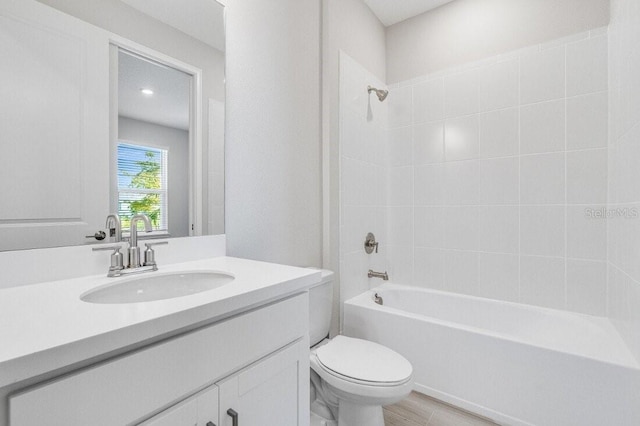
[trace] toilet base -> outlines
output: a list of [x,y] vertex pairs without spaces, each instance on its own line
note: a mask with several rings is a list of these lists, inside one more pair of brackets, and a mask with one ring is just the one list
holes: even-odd
[[310,426],[338,426],[338,423],[334,420],[329,420],[315,413],[311,412],[311,415]]
[[385,426],[382,406],[378,405],[364,405],[354,403],[340,399],[339,404],[338,417],[339,415],[338,426],[360,426],[364,425],[371,426]]

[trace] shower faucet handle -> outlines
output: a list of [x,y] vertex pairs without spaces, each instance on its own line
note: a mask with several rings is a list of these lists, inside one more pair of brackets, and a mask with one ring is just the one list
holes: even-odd
[[364,247],[367,254],[371,254],[374,250],[375,248],[375,252],[378,253],[378,242],[376,242],[375,236],[373,233],[369,232],[367,235],[364,243]]

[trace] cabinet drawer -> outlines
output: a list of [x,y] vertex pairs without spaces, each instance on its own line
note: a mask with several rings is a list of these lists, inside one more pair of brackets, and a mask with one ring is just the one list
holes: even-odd
[[127,424],[144,418],[227,375],[306,335],[308,320],[308,299],[306,293],[268,306],[246,313],[115,359],[108,361],[13,395],[9,398],[10,426],[31,426],[39,424],[110,426]]
[[217,385],[212,386],[156,415],[152,418],[136,426],[202,426],[215,425],[219,423],[218,407],[218,403],[219,394]]

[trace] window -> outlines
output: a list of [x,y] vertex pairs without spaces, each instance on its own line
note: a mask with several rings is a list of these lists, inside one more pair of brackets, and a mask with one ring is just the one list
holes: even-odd
[[130,225],[130,220],[133,215],[141,213],[149,217],[154,231],[168,231],[167,172],[168,150],[119,142],[118,147],[118,213],[121,220],[123,229],[127,229]]

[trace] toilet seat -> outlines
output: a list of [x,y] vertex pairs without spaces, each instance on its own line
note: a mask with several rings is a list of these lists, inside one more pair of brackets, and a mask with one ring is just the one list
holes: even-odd
[[396,352],[386,347],[370,341],[342,336],[337,336],[328,343],[317,348],[315,354],[319,366],[328,373],[350,382],[373,386],[395,386],[404,384],[412,378],[412,366],[406,359]]

